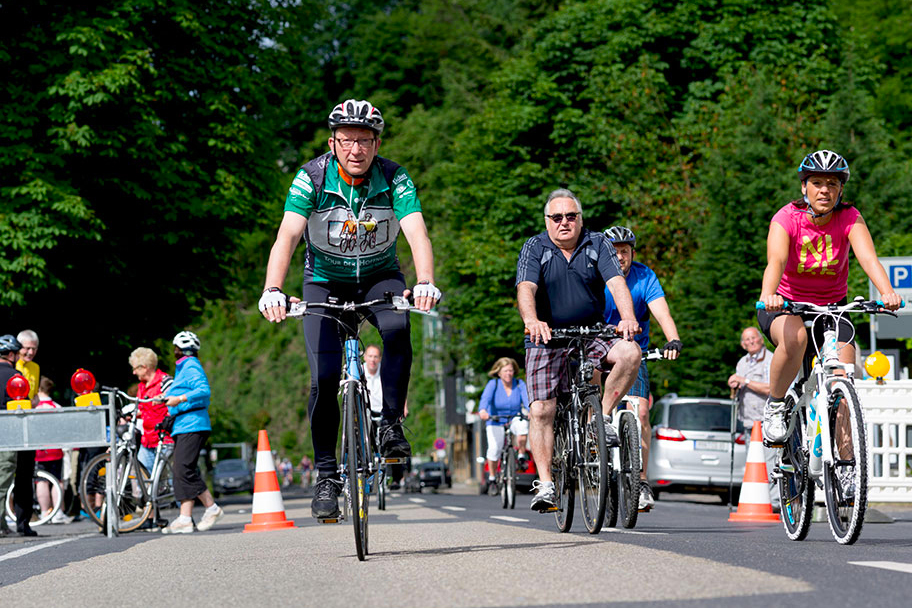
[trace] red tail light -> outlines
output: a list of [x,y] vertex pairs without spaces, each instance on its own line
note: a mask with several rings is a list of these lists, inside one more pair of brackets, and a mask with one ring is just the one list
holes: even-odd
[[735,441],[735,443],[739,445],[745,445],[747,441],[747,437],[745,433],[740,433],[736,436]]
[[656,429],[656,439],[660,440],[677,441],[685,441],[686,439],[681,431],[675,429],[663,427]]

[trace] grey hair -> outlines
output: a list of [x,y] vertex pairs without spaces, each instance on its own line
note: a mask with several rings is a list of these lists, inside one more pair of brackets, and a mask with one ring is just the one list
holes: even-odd
[[568,189],[561,188],[553,191],[548,195],[544,210],[545,215],[549,215],[549,208],[551,201],[557,198],[569,198],[573,200],[580,215],[583,213],[580,201],[574,193]]
[[21,343],[30,342],[34,342],[35,345],[38,346],[39,340],[37,333],[29,329],[27,329],[20,332],[17,336],[17,340]]

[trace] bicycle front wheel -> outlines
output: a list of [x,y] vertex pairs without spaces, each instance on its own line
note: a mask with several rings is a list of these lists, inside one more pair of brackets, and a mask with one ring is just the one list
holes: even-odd
[[620,468],[618,475],[620,495],[619,499],[621,514],[621,521],[624,528],[632,528],[636,525],[639,507],[641,462],[640,435],[634,413],[625,413],[620,416],[620,421],[618,430],[620,441]]
[[572,443],[568,421],[564,415],[560,414],[555,418],[554,433],[554,444],[552,458],[552,476],[555,487],[555,492],[557,507],[555,518],[559,531],[566,534],[571,528],[574,516],[575,500],[574,482],[571,476],[572,464]]
[[354,530],[356,550],[359,560],[364,561],[368,552],[369,462],[370,456],[367,447],[367,425],[364,419],[361,397],[356,383],[350,382],[347,387],[344,403],[346,426],[346,454],[344,459],[348,478],[350,510]]
[[378,509],[382,511],[386,509],[386,502],[388,490],[387,485],[387,472],[385,466],[381,464],[378,464],[378,470],[375,476],[375,482],[377,483],[378,495]]
[[[33,500],[32,515],[29,522],[29,526],[37,526],[48,522],[60,511],[63,493],[61,485],[55,476],[48,472],[42,470],[34,472],[32,494]],[[47,483],[49,487],[49,493],[53,506],[48,512],[42,512],[38,499],[38,483]],[[6,513],[13,521],[17,521],[14,506],[14,496],[15,482],[9,488],[5,497]],[[4,516],[1,511],[0,516]]]
[[780,497],[781,513],[784,528],[789,539],[797,541],[804,540],[808,534],[812,520],[815,491],[815,487],[808,473],[808,455],[805,447],[804,432],[805,425],[801,421],[801,414],[794,406],[794,399],[790,395],[786,399],[787,411],[799,418],[793,426],[794,430],[781,451],[777,473],[778,477],[777,483]]
[[828,406],[830,410],[830,438],[834,462],[824,464],[824,486],[828,520],[833,537],[841,544],[853,544],[858,538],[862,528],[867,500],[867,441],[862,408],[853,385],[847,379],[837,379],[832,381]]
[[582,435],[580,441],[581,462],[578,463],[578,479],[581,507],[586,527],[591,534],[599,533],[604,522],[609,483],[608,464],[608,453],[605,436],[604,422],[598,397],[594,394],[584,395],[578,411],[579,427]]
[[[148,518],[152,509],[148,494],[151,484],[148,475],[132,455],[124,455],[118,462],[118,470],[115,475],[114,484],[118,520],[116,524],[118,532],[131,532],[140,527]],[[89,517],[98,525],[104,527],[107,508],[107,502],[105,497],[107,476],[110,472],[110,453],[104,453],[96,456],[89,461],[80,480],[80,494]]]

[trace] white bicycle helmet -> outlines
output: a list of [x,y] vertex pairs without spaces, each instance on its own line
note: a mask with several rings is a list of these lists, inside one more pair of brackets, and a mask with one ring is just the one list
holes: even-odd
[[379,110],[366,100],[349,99],[335,106],[328,116],[328,126],[334,132],[337,128],[346,127],[364,128],[373,131],[378,137],[382,132],[385,125],[382,115]]
[[199,338],[195,333],[186,330],[178,333],[173,340],[173,344],[179,348],[182,352],[191,351],[195,353],[199,351],[201,344]]
[[612,226],[604,231],[604,233],[612,244],[629,244],[632,248],[636,249],[636,236],[629,228],[621,226]]

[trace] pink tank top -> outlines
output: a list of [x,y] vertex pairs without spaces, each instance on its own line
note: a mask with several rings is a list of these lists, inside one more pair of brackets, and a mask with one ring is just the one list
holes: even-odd
[[848,236],[860,214],[855,207],[844,207],[834,211],[829,222],[822,226],[814,226],[809,215],[793,203],[788,203],[779,210],[772,219],[786,230],[790,239],[790,249],[788,258],[777,292],[786,299],[823,305],[840,301],[847,296],[848,260],[850,247]]

